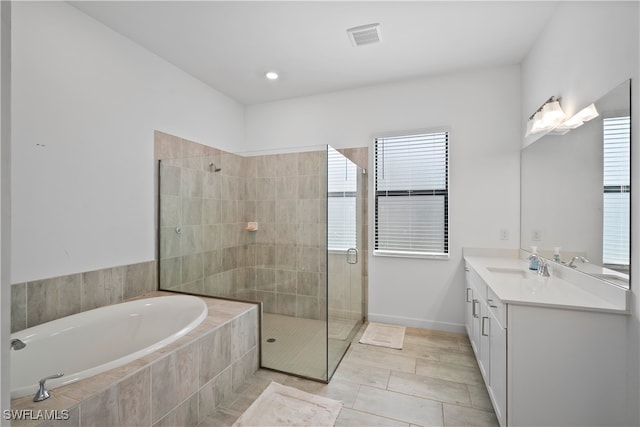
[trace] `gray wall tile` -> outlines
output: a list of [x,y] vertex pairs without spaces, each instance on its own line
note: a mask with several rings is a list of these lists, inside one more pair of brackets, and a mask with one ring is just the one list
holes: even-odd
[[122,302],[123,298],[123,290],[124,278],[126,267],[114,267],[106,269],[83,273],[82,278],[81,310],[84,311],[113,304]]
[[15,332],[27,328],[27,283],[22,283],[20,284],[11,285],[11,332]]
[[27,327],[33,326],[63,317],[81,312],[81,290],[82,274],[71,275],[27,283]]

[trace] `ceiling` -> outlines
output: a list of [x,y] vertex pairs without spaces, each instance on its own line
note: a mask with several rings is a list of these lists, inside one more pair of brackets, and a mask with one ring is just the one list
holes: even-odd
[[[252,104],[322,93],[468,69],[521,63],[554,11],[557,2],[541,1],[439,1],[384,2],[302,1],[117,1],[73,1],[72,5],[214,88],[244,104]],[[345,29],[371,23],[380,23],[382,43],[357,47],[351,44]],[[281,75],[277,81],[268,81],[263,75],[272,69]]]

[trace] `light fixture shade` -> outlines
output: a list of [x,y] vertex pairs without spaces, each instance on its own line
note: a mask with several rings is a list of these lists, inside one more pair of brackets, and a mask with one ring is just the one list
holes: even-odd
[[594,118],[600,116],[594,104],[590,104],[590,105],[580,111],[560,125],[559,128],[566,129],[574,129],[591,120]]
[[525,137],[535,134],[552,131],[564,123],[566,116],[560,105],[560,102],[554,97],[550,97],[528,121]]
[[525,136],[527,136],[539,133],[550,130],[545,123],[544,118],[542,111],[537,111],[532,118],[530,118],[527,124],[527,128]]
[[544,130],[550,130],[556,127],[563,122],[566,118],[566,116],[560,105],[559,101],[553,99],[553,101],[546,103],[543,107],[541,111],[542,115],[542,126]]
[[594,104],[593,103],[580,111],[575,115],[570,120],[574,119],[579,120],[583,123],[585,123],[599,116],[599,114]]

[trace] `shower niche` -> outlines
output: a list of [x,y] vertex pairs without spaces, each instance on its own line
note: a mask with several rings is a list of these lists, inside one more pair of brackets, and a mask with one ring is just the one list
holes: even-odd
[[294,153],[245,156],[201,146],[193,155],[159,158],[158,165],[158,257],[160,288],[163,290],[262,303],[261,366],[267,368],[321,381],[329,381],[364,319],[364,304],[366,241],[366,176],[363,170],[329,145]]

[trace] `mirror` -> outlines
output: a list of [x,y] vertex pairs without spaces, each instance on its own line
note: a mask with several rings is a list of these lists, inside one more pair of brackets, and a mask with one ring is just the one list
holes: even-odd
[[630,81],[626,81],[594,103],[599,116],[564,134],[550,133],[523,149],[521,155],[521,248],[530,252],[532,246],[536,246],[541,256],[552,260],[558,246],[561,262],[583,272],[622,287],[629,288],[630,245]]

